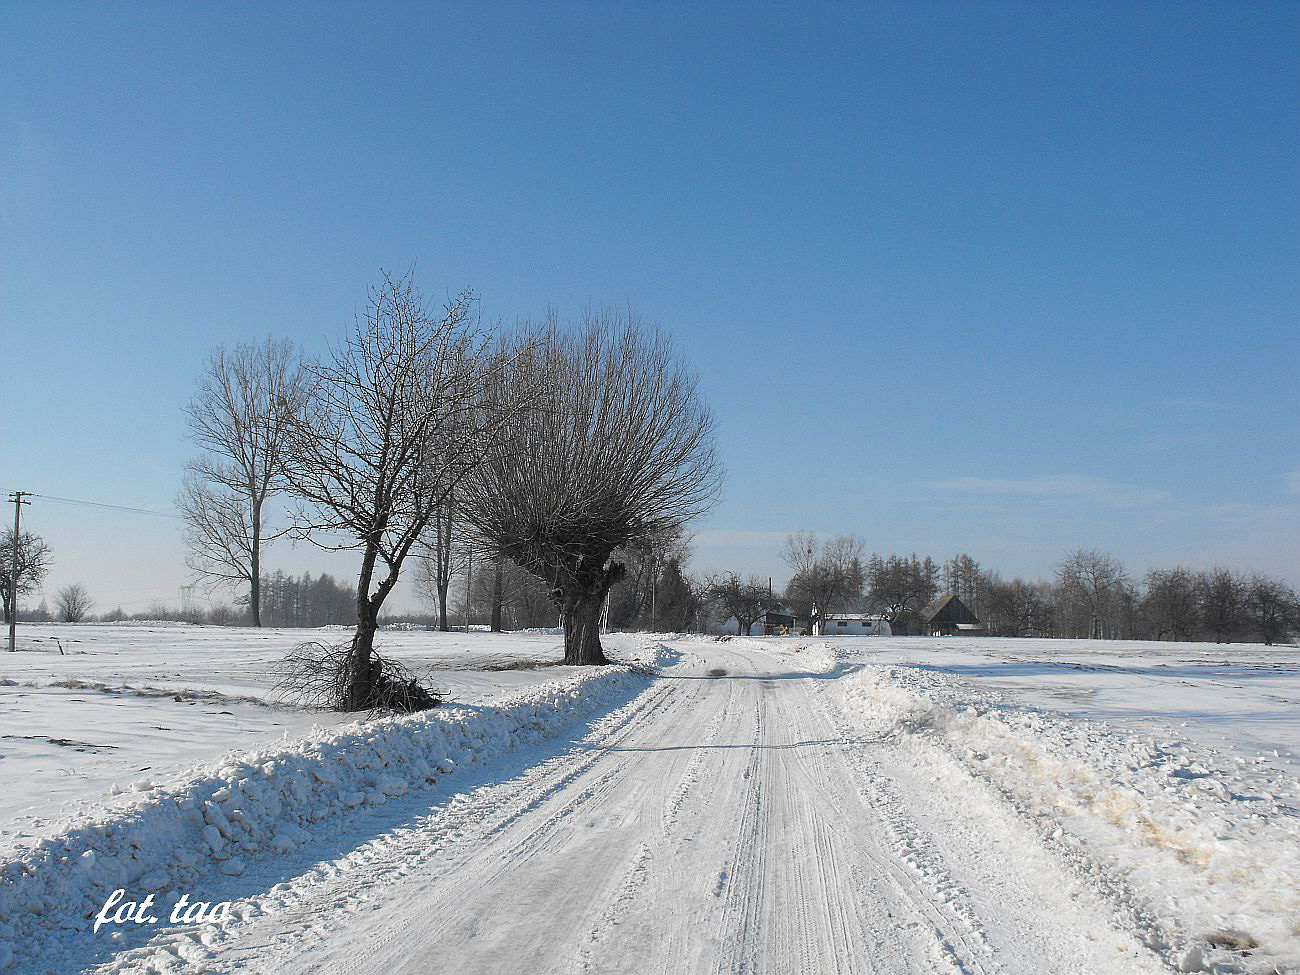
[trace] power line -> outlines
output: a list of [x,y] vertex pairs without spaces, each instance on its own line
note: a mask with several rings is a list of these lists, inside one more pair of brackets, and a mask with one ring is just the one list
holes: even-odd
[[32,494],[30,496],[53,502],[74,505],[103,509],[116,510],[179,520],[183,520],[182,516],[177,514],[114,504],[58,497],[39,494]]

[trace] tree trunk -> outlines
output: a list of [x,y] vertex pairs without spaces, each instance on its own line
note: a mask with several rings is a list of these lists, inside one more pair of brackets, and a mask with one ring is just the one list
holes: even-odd
[[248,485],[249,497],[253,502],[251,511],[252,519],[252,536],[250,550],[250,610],[252,626],[260,628],[262,625],[261,614],[260,567],[261,529],[261,514],[264,495],[259,497],[257,484],[251,481]]
[[371,611],[368,598],[361,596],[358,600],[358,625],[353,640],[348,662],[346,711],[361,711],[368,707],[376,674],[372,662],[372,653],[375,634],[377,630],[377,614]]
[[262,627],[260,599],[260,562],[259,541],[255,532],[251,561],[250,598],[250,607],[253,627]]
[[438,581],[439,618],[439,629],[443,632],[450,632],[448,612],[449,579],[444,578]]
[[357,623],[348,660],[346,677],[347,687],[345,704],[348,711],[363,710],[368,706],[375,677],[372,665],[372,653],[378,613],[383,600],[383,590],[372,600],[370,591],[378,549],[377,542],[372,538],[363,554],[362,565],[358,580],[356,601],[357,613]]
[[566,600],[564,619],[565,639],[565,652],[564,663],[571,665],[604,665],[609,663],[603,651],[599,636],[599,619],[604,596],[603,591],[596,594],[585,594],[582,598]]
[[496,559],[491,611],[491,632],[502,632],[502,610],[504,586],[504,555],[498,551]]

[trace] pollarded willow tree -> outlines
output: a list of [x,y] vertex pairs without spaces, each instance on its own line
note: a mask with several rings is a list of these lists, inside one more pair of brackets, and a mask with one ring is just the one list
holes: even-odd
[[464,515],[511,560],[545,580],[564,618],[566,664],[605,664],[598,619],[608,590],[626,571],[612,556],[617,549],[681,524],[708,509],[720,495],[721,471],[714,439],[712,414],[700,395],[697,378],[676,353],[666,334],[644,327],[634,315],[589,311],[573,329],[563,328],[554,318],[525,337],[523,347],[489,390],[492,397],[508,404],[516,389],[528,389],[537,396],[530,408],[511,413],[500,449],[464,482]]
[[408,276],[388,277],[370,293],[368,306],[347,343],[322,363],[308,367],[313,381],[303,408],[297,411],[286,473],[294,492],[307,504],[299,515],[298,534],[323,548],[357,550],[362,554],[356,592],[357,626],[338,681],[341,710],[360,710],[380,703],[377,691],[385,675],[372,656],[378,615],[414,545],[459,482],[483,457],[492,455],[498,431],[519,397],[486,402],[483,395],[504,363],[472,318],[472,294],[464,291],[438,312],[432,310]]

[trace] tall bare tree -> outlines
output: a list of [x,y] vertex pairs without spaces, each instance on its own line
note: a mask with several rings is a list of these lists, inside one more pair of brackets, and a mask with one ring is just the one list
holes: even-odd
[[453,579],[464,571],[469,545],[464,537],[466,526],[457,518],[454,497],[449,497],[434,508],[425,534],[417,545],[416,556],[419,560],[416,572],[415,585],[422,599],[437,610],[440,631],[450,631],[450,591]]
[[941,571],[944,593],[955,595],[977,616],[982,616],[981,601],[987,594],[988,576],[977,561],[967,554],[962,553],[943,563]]
[[930,557],[918,558],[914,553],[909,557],[892,555],[882,558],[873,554],[867,566],[867,582],[868,596],[872,604],[884,612],[896,632],[919,625],[921,611],[937,594],[939,569]]
[[[40,536],[30,532],[20,532],[15,543],[15,533],[11,527],[0,538],[0,583],[3,587],[3,613],[5,625],[9,623],[16,611],[15,596],[21,597],[36,590],[49,572],[54,560],[49,546]],[[13,566],[16,562],[17,568],[15,583]]]
[[94,606],[94,601],[85,587],[79,583],[74,583],[60,589],[56,596],[56,608],[60,620],[64,622],[75,623],[81,622]]
[[700,396],[697,379],[677,355],[666,335],[643,327],[633,315],[589,311],[575,331],[564,330],[553,317],[530,337],[527,353],[515,359],[494,394],[509,397],[513,388],[538,391],[535,408],[512,414],[505,449],[494,454],[467,483],[466,515],[512,560],[545,580],[565,620],[565,662],[575,664],[607,663],[600,641],[599,616],[607,592],[626,570],[612,555],[617,549],[684,522],[713,505],[720,491],[720,469],[714,442],[712,415]]
[[472,317],[472,294],[463,291],[436,314],[416,288],[410,273],[398,279],[385,274],[382,283],[371,290],[365,314],[357,319],[353,335],[323,363],[308,367],[312,382],[302,408],[296,411],[286,476],[304,505],[295,532],[323,548],[357,550],[362,554],[357,587],[357,626],[346,661],[344,710],[368,708],[381,673],[373,666],[373,647],[380,609],[397,583],[405,559],[460,479],[494,449],[493,439],[504,417],[482,398],[500,364]]
[[1158,639],[1191,640],[1199,628],[1199,607],[1195,572],[1181,567],[1166,570],[1152,569],[1145,576],[1145,591],[1139,606],[1140,615],[1148,633]]
[[1300,627],[1300,606],[1297,602],[1296,592],[1279,579],[1257,574],[1252,576],[1247,584],[1244,605],[1246,619],[1268,646],[1294,634]]
[[781,556],[794,573],[786,588],[786,595],[799,610],[808,614],[813,634],[820,634],[825,616],[837,610],[845,611],[844,606],[861,598],[864,582],[863,554],[864,546],[862,539],[851,535],[839,535],[822,542],[814,532],[801,531],[787,537]]
[[499,549],[493,556],[493,580],[491,601],[490,628],[491,632],[502,632],[503,626],[503,615],[505,596],[505,567],[506,557]]
[[723,612],[737,620],[737,635],[750,635],[753,625],[772,605],[773,601],[767,585],[760,577],[754,576],[744,579],[732,571],[710,577],[706,582],[706,598],[717,605]]
[[1226,568],[1217,567],[1198,574],[1197,585],[1199,613],[1203,626],[1214,638],[1215,642],[1229,641],[1240,634],[1244,627],[1246,616],[1247,582],[1237,574]]
[[1050,584],[1045,582],[1031,583],[1018,578],[1007,582],[993,574],[985,574],[985,595],[982,619],[990,635],[1016,637],[1049,637],[1055,635],[1055,622],[1053,618]]
[[1115,558],[1095,550],[1078,549],[1068,553],[1057,565],[1055,571],[1062,597],[1082,610],[1088,621],[1088,637],[1096,639],[1106,635],[1103,626],[1105,622],[1117,623],[1128,587],[1128,578],[1123,566]]
[[187,525],[188,565],[201,577],[213,583],[247,587],[250,617],[254,626],[261,626],[261,555],[265,540],[264,508],[269,497],[282,486],[284,456],[292,414],[299,409],[306,389],[300,354],[290,342],[267,339],[259,343],[214,349],[187,410],[191,436],[206,453],[188,463],[178,503]]
[[662,569],[673,561],[684,564],[689,560],[691,536],[680,526],[674,526],[667,530],[650,534],[620,548],[613,556],[627,569],[622,579],[611,588],[608,604],[607,628],[657,628],[659,616],[658,588]]
[[[556,624],[558,613],[545,583],[537,576],[506,558],[501,563],[500,586],[500,602],[501,624],[503,629],[515,629],[531,627],[551,627]],[[470,614],[473,618],[491,620],[498,604],[498,592],[495,556],[485,559],[483,572],[475,571],[470,584]],[[452,588],[462,591],[459,579]]]

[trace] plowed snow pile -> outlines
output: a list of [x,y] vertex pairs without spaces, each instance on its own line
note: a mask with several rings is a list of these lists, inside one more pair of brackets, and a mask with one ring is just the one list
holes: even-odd
[[1018,706],[999,693],[977,692],[953,677],[911,667],[872,666],[850,679],[847,696],[871,731],[894,739],[918,766],[929,767],[951,790],[970,790],[974,778],[1008,799],[1074,867],[1103,889],[1134,926],[1181,971],[1270,973],[1300,970],[1300,783],[1261,759],[1223,753],[1173,737],[1154,737],[1097,721],[1065,720],[1047,710]]
[[195,768],[167,779],[144,778],[0,866],[0,969],[16,960],[34,965],[33,971],[58,970],[61,953],[91,936],[91,921],[114,889],[154,894],[161,914],[171,909],[174,892],[202,887],[206,875],[238,876],[255,863],[290,853],[315,830],[346,831],[354,811],[382,805],[410,790],[427,787],[460,769],[551,736],[641,689],[648,680],[623,668],[610,668],[537,686],[487,707],[454,707],[319,730],[304,738]]

